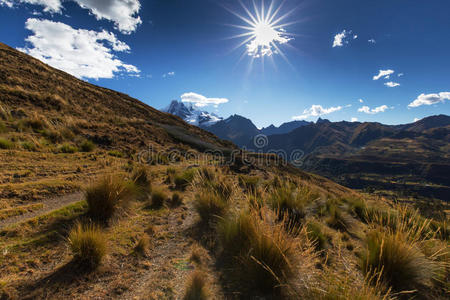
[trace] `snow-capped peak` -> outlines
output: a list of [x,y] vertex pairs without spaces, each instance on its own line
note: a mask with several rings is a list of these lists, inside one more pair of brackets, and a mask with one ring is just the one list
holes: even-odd
[[162,111],[175,115],[181,118],[190,124],[203,127],[207,127],[212,125],[224,119],[216,115],[216,114],[205,111],[201,111],[194,107],[191,103],[185,104],[182,102],[175,100],[173,100],[168,107],[162,109]]

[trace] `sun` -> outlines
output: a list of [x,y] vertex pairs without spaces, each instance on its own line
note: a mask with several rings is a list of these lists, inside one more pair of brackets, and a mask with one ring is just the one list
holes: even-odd
[[230,12],[245,22],[245,25],[230,25],[245,30],[243,33],[233,36],[232,38],[245,38],[235,49],[245,45],[245,54],[253,58],[258,58],[271,57],[275,54],[279,54],[286,59],[286,58],[279,46],[288,44],[293,38],[293,34],[286,32],[285,27],[296,22],[284,23],[280,23],[285,19],[293,12],[292,10],[283,15],[279,16],[281,10],[284,2],[275,8],[273,0],[269,6],[266,10],[264,0],[262,0],[259,8],[253,0],[253,13],[240,1],[239,2],[247,15],[244,16],[229,9]]

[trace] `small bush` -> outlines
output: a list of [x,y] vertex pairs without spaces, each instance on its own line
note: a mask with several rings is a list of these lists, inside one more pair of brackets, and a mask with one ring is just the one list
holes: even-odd
[[7,130],[5,123],[1,120],[0,121],[0,133],[5,133]]
[[135,253],[142,255],[146,255],[150,247],[150,237],[146,234],[144,234],[137,242],[134,248]]
[[77,223],[72,229],[69,234],[68,241],[74,257],[74,261],[85,267],[97,267],[106,253],[107,245],[105,236],[101,229],[93,224],[83,225],[81,223]]
[[326,220],[326,223],[332,228],[339,230],[343,230],[345,231],[349,229],[350,225],[350,224],[344,216],[340,208],[333,202],[329,201],[327,207],[328,212],[329,216]]
[[14,143],[6,139],[2,138],[0,138],[0,149],[12,149],[14,147]]
[[71,154],[76,152],[79,150],[76,147],[67,143],[64,144],[59,147],[59,151],[62,153],[69,153]]
[[277,212],[280,220],[287,216],[290,226],[299,225],[302,219],[305,215],[305,207],[310,198],[304,197],[305,191],[300,192],[291,185],[289,184],[284,185],[284,186],[274,189],[269,198],[269,204],[273,210]]
[[255,194],[257,191],[258,186],[260,181],[260,178],[257,176],[239,175],[238,181],[242,188],[247,192]]
[[132,194],[126,183],[122,178],[111,176],[103,177],[99,182],[93,184],[86,189],[85,194],[86,200],[88,204],[88,211],[91,216],[99,220],[106,221],[113,216],[118,207],[125,207]]
[[285,224],[275,224],[261,217],[259,213],[255,211],[243,212],[235,216],[231,216],[221,220],[218,225],[218,235],[224,258],[231,265],[227,269],[239,286],[244,286],[248,289],[243,293],[248,293],[252,294],[256,291],[266,293],[275,293],[276,288],[283,285],[293,278],[296,271],[298,259],[295,239],[285,231]]
[[161,208],[164,204],[164,202],[168,200],[169,197],[168,196],[166,192],[162,189],[153,189],[151,196],[151,204],[153,208]]
[[188,280],[184,297],[182,298],[185,300],[205,300],[210,298],[210,291],[208,287],[207,279],[207,275],[200,271],[194,271]]
[[83,152],[90,152],[94,150],[95,149],[95,145],[92,141],[88,140],[84,140],[80,145],[80,150]]
[[211,225],[216,221],[218,217],[221,217],[225,215],[228,209],[228,203],[223,199],[216,193],[206,189],[197,194],[195,199],[194,206],[196,210],[200,217],[202,223]]
[[151,180],[146,168],[144,166],[140,166],[134,170],[131,176],[131,179],[135,184],[138,189],[139,198],[145,200],[150,195],[151,191]]
[[47,127],[46,124],[46,122],[41,118],[36,115],[32,118],[30,118],[23,120],[24,125],[29,128],[36,132],[42,131],[43,129]]
[[177,207],[183,204],[183,199],[181,195],[177,192],[176,192],[174,193],[173,193],[172,197],[169,204],[170,204],[171,207]]
[[36,151],[37,149],[36,145],[34,143],[27,141],[25,141],[21,143],[22,148],[28,151]]
[[317,250],[323,250],[327,248],[329,244],[330,238],[330,237],[323,233],[322,227],[321,223],[311,222],[306,225],[307,231],[307,235],[310,240],[312,240],[314,245]]
[[197,169],[193,168],[185,170],[182,174],[175,175],[174,182],[177,189],[181,190],[185,190],[193,181],[197,172]]
[[58,131],[54,130],[44,130],[43,133],[44,137],[48,139],[48,140],[54,144],[62,142],[63,138],[61,134]]
[[125,156],[124,153],[120,152],[122,151],[114,150],[112,150],[108,152],[108,155],[115,157],[122,158]]

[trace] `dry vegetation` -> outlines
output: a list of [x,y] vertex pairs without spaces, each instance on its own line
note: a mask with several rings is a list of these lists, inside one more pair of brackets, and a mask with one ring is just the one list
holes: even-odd
[[[418,299],[446,299],[449,287],[448,223],[442,218],[427,218],[411,207],[399,206],[381,198],[357,193],[318,176],[302,172],[290,166],[223,164],[215,159],[202,164],[180,157],[169,166],[168,157],[157,155],[147,164],[140,164],[136,152],[150,143],[157,149],[193,150],[192,137],[202,141],[194,145],[230,146],[197,128],[190,127],[177,119],[158,112],[127,96],[82,82],[0,45],[0,90],[0,220],[8,221],[15,216],[24,217],[8,224],[0,223],[0,299],[249,299],[261,297],[267,299],[398,299],[414,297]],[[71,194],[83,190],[83,198],[51,209],[52,197]],[[45,213],[38,212],[50,205]]]

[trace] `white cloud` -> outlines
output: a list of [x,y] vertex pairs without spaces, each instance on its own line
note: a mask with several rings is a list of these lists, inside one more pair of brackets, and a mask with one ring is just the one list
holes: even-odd
[[359,99],[359,102],[362,103],[365,101],[363,99]]
[[416,122],[420,120],[419,118],[414,118],[414,122]]
[[[78,4],[81,7],[90,11],[95,16],[97,20],[105,19],[114,22],[116,29],[125,34],[129,34],[135,31],[142,22],[138,14],[141,7],[140,0],[71,0]],[[22,3],[26,4],[30,4],[43,6],[45,12],[56,13],[61,13],[63,0],[0,0],[0,4],[11,8],[15,5]]]
[[292,117],[292,119],[296,120],[300,120],[305,119],[309,117],[312,117],[326,115],[334,112],[339,111],[344,107],[340,106],[327,108],[324,108],[320,105],[312,105],[311,108],[306,109],[304,110],[302,115]]
[[450,100],[450,92],[442,92],[438,94],[423,94],[419,95],[417,99],[416,99],[408,105],[409,108],[422,106],[423,105],[429,105],[436,104],[442,102],[443,104],[446,100]]
[[353,39],[357,39],[358,37],[359,36],[355,34],[353,37]]
[[143,23],[138,15],[141,5],[139,0],[72,0],[78,3],[81,7],[89,10],[98,20],[104,19],[115,22],[115,28],[125,34],[129,34],[135,31],[138,25]]
[[358,122],[358,118],[354,117],[352,117],[351,120],[351,122]]
[[31,18],[26,21],[26,28],[34,33],[25,39],[30,44],[20,50],[56,68],[69,73],[79,78],[112,78],[117,73],[124,72],[136,74],[140,72],[137,67],[125,63],[118,59],[113,52],[127,52],[131,49],[128,45],[121,41],[113,34],[104,30],[99,32],[82,29],[75,29],[64,23]]
[[400,77],[404,76],[404,73],[400,73],[396,76]]
[[395,82],[391,82],[393,81],[384,83],[384,85],[392,88],[395,87],[400,86],[400,84]]
[[377,107],[371,110],[369,106],[364,106],[358,109],[358,112],[362,112],[368,114],[376,114],[382,112],[383,112],[389,109],[390,108],[386,105],[382,105],[382,106]]
[[60,0],[0,0],[0,5],[5,6],[11,8],[15,5],[22,3],[43,6],[45,12],[57,13],[61,12],[62,5]]
[[388,79],[390,78],[390,74],[391,75],[396,71],[392,70],[388,69],[389,70],[379,70],[379,74],[374,76],[373,75],[373,80],[379,80],[381,78]]
[[367,41],[372,44],[376,44],[376,40],[372,38]]
[[171,77],[175,76],[175,72],[173,71],[166,73],[162,75],[163,78],[170,77]]
[[229,102],[229,100],[225,98],[208,98],[202,95],[196,93],[190,92],[188,93],[184,93],[181,97],[181,101],[185,103],[192,103],[197,107],[204,107],[210,105],[219,106],[217,105],[225,103]]
[[[345,44],[348,44],[348,36],[353,32],[351,31],[343,30],[342,32],[335,35],[334,37],[333,46],[331,47],[341,47]],[[356,34],[355,36],[357,37]]]

